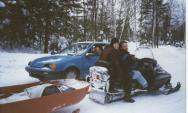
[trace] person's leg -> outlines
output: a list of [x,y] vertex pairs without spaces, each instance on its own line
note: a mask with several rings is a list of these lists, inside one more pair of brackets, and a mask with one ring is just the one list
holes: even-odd
[[142,87],[142,88],[146,89],[148,87],[148,83],[141,73],[139,71],[135,70],[134,69],[131,73],[132,79],[137,80],[137,81]]
[[116,92],[115,87],[116,78],[116,74],[114,70],[115,69],[111,69],[109,73],[110,73],[109,84],[109,92],[114,93],[112,92]]
[[131,84],[132,80],[131,76],[127,75],[129,74],[124,72],[122,79],[123,81],[123,87],[126,92],[130,93],[131,91]]
[[110,76],[109,83],[109,91],[113,91],[115,88],[115,82],[112,77],[113,76]]
[[132,80],[131,76],[128,75],[128,73],[126,74],[124,74],[123,81],[123,85],[125,94],[124,101],[132,103],[136,101],[133,99],[132,100],[131,93],[131,86]]

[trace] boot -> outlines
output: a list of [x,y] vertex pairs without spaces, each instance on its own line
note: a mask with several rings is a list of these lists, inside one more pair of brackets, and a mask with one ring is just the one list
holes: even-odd
[[127,93],[127,95],[125,92],[125,95],[123,99],[125,102],[134,103],[135,101],[135,100],[131,98],[131,95]]
[[134,103],[136,101],[130,97],[126,97],[125,95],[124,100],[125,102]]
[[112,88],[110,90],[109,88],[109,93],[117,93],[118,91],[116,89]]
[[108,92],[113,93],[117,93],[117,90],[115,90],[114,86],[110,85],[109,90]]

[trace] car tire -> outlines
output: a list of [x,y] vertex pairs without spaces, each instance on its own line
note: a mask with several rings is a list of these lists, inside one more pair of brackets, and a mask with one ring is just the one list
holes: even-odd
[[79,79],[79,70],[78,70],[75,68],[71,68],[67,69],[67,71],[65,73],[65,79]]

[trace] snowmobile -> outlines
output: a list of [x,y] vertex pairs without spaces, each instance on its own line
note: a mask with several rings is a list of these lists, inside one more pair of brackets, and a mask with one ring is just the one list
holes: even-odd
[[[62,79],[60,80],[53,80],[42,82],[37,82],[19,85],[0,87],[0,111],[3,113],[49,113],[53,112],[58,109],[67,107],[75,104],[79,102],[88,94],[89,84],[83,81],[79,81],[71,79]],[[73,113],[79,113],[79,108],[69,112]]]
[[[136,60],[138,64],[139,70],[147,81],[149,85],[147,89],[143,89],[139,84],[137,81],[133,80],[131,94],[132,96],[141,94],[146,93],[154,93],[156,92],[161,93],[167,95],[175,92],[179,90],[181,86],[180,82],[177,82],[177,86],[173,87],[171,81],[171,74],[164,70],[157,62],[154,58],[153,54],[151,50],[151,49],[144,47],[139,47],[141,48],[137,48],[135,54]],[[86,77],[86,81],[90,82],[91,90],[89,96],[90,99],[94,101],[99,103],[104,104],[123,99],[124,96],[126,95],[122,88],[116,88],[116,92],[111,92],[109,91],[109,87],[110,69],[107,62],[103,61],[98,61],[96,66],[90,67],[89,71],[90,71],[89,75]]]

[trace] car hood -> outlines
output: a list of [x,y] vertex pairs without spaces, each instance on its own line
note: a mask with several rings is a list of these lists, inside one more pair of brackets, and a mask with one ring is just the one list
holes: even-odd
[[46,56],[48,57],[44,57],[36,59],[30,63],[30,66],[40,68],[45,66],[43,65],[50,64],[56,64],[61,63],[67,60],[70,60],[72,58],[69,58],[73,56]]

